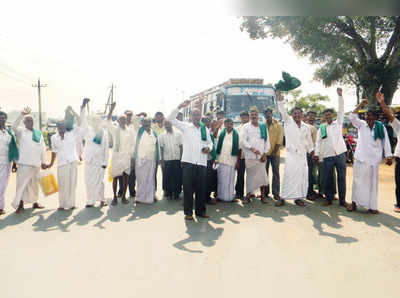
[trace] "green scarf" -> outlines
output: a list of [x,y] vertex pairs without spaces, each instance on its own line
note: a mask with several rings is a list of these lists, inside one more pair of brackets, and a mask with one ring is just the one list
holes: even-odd
[[204,123],[202,122],[198,123],[200,124],[201,136],[201,140],[203,141],[207,141],[206,127]]
[[[135,159],[136,160],[138,148],[141,138],[145,130],[143,126],[139,128],[138,135],[136,139],[135,149],[134,150],[133,159]],[[160,159],[158,141],[158,137],[155,131],[153,130],[152,129],[153,135],[154,135],[156,139],[156,143],[155,158],[156,163],[158,163],[159,159]]]
[[101,130],[97,132],[93,140],[93,142],[99,145],[102,143],[103,133],[104,135],[103,129],[101,129]]
[[327,125],[326,123],[322,123],[320,126],[320,131],[321,137],[322,139],[326,139],[327,137]]
[[11,137],[11,140],[9,144],[9,152],[8,154],[9,162],[16,161],[19,159],[19,152],[16,141],[15,137],[11,129],[9,129],[8,132]]
[[32,131],[32,140],[38,143],[40,142],[41,136],[42,135],[41,131],[33,128]]
[[259,125],[261,137],[262,139],[267,140],[267,127],[265,123],[259,122]]
[[64,122],[65,120],[66,131],[71,131],[73,129],[74,123],[74,118],[75,118],[73,114],[68,110],[66,110],[65,113]]
[[[232,148],[231,155],[234,156],[238,156],[239,152],[239,136],[236,130],[234,129],[233,128],[232,134],[233,140],[232,144]],[[217,146],[216,153],[219,155],[221,152],[222,147],[223,143],[226,133],[226,129],[224,128],[221,132],[219,137]]]
[[382,140],[384,139],[384,127],[383,123],[379,121],[375,121],[374,130],[374,140],[378,140],[376,139],[378,138]]

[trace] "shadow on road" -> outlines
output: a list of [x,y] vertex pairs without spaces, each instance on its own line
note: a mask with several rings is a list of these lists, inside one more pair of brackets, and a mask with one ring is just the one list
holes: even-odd
[[2,230],[8,227],[18,225],[23,223],[31,218],[38,216],[42,216],[47,213],[51,211],[49,208],[49,210],[43,209],[45,210],[37,210],[33,209],[29,208],[31,209],[25,209],[23,213],[19,214],[17,214],[13,212],[5,217],[3,218],[0,217],[0,230]]
[[215,228],[206,220],[201,220],[197,222],[193,221],[185,221],[186,228],[186,232],[188,235],[188,237],[173,244],[174,247],[181,250],[192,253],[202,253],[202,250],[196,250],[188,248],[187,245],[194,242],[200,242],[202,246],[209,247],[214,246],[219,237],[222,236],[223,228]]

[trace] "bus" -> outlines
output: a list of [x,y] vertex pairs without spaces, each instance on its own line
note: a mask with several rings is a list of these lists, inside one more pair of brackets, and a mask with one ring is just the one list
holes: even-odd
[[235,124],[240,123],[240,113],[244,111],[248,111],[252,106],[256,106],[260,112],[260,118],[263,119],[263,111],[267,108],[271,108],[273,111],[274,117],[280,119],[280,115],[277,110],[275,88],[270,84],[265,85],[263,79],[256,78],[254,79],[247,79],[243,78],[239,79],[230,79],[223,83],[205,90],[189,97],[191,104],[183,110],[184,118],[187,120],[190,116],[190,109],[197,108],[202,112],[202,116],[208,113],[213,113],[217,110],[221,110],[225,113],[225,118],[232,118]]

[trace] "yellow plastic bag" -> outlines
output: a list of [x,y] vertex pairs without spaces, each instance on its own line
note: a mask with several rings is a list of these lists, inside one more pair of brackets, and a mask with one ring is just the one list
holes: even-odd
[[41,172],[39,176],[39,182],[44,195],[47,196],[48,196],[57,192],[58,192],[58,187],[56,179],[53,173],[52,173],[48,171],[43,171],[45,172]]
[[110,158],[108,169],[108,181],[111,182],[113,181],[113,177],[111,175],[111,160]]

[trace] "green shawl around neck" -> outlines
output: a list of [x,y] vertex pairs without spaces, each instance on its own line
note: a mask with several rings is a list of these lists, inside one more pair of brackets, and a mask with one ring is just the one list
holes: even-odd
[[261,137],[262,139],[267,140],[267,127],[265,123],[259,122],[259,125]]
[[32,140],[38,143],[40,142],[41,136],[42,135],[41,131],[33,128],[32,131]]
[[327,125],[326,123],[322,123],[320,126],[320,134],[322,139],[326,139],[327,137]]
[[[233,139],[232,144],[232,148],[231,155],[234,156],[238,156],[239,152],[239,136],[236,130],[234,128],[232,131],[232,137]],[[218,142],[216,152],[219,155],[221,152],[224,139],[226,135],[226,129],[224,128],[221,132],[219,138],[218,137]]]
[[[138,133],[138,137],[137,135],[135,147],[133,155],[133,159],[136,160],[137,156],[138,148],[143,134],[145,130],[143,126],[139,129]],[[157,164],[160,158],[159,152],[158,137],[155,131],[153,129],[152,132],[155,138],[156,138],[156,141],[155,160]]]
[[19,159],[19,152],[16,141],[15,137],[11,129],[7,129],[9,130],[7,131],[11,137],[11,140],[9,144],[9,149],[8,156],[9,162],[16,161]]
[[380,121],[375,121],[374,130],[374,140],[380,139],[383,140],[385,136],[384,133],[384,126],[382,122]]

